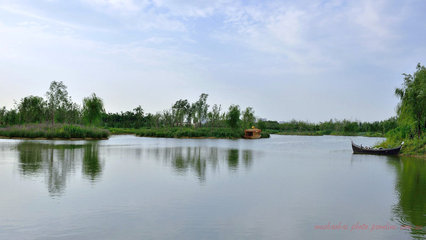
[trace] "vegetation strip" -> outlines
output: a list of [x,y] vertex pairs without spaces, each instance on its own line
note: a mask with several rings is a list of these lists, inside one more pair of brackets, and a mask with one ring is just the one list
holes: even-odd
[[155,114],[145,113],[140,105],[131,111],[116,113],[105,113],[102,99],[93,94],[83,100],[82,107],[72,101],[68,95],[67,88],[62,82],[52,82],[46,94],[46,99],[36,96],[29,96],[20,100],[13,109],[0,108],[0,136],[11,138],[36,138],[85,139],[89,138],[98,139],[108,138],[109,134],[133,134],[146,137],[195,138],[239,138],[243,137],[245,129],[255,126],[262,130],[262,137],[269,137],[269,134],[296,135],[309,135],[313,136],[330,135],[386,137],[387,139],[376,147],[393,148],[404,142],[402,153],[408,155],[425,156],[426,148],[426,68],[418,63],[415,74],[404,74],[404,81],[402,87],[396,89],[395,93],[400,99],[397,109],[397,116],[384,121],[368,122],[332,120],[318,123],[311,123],[295,120],[288,122],[269,121],[261,118],[256,118],[253,108],[249,107],[241,110],[239,105],[230,105],[227,112],[222,112],[221,105],[214,104],[211,108],[207,103],[208,94],[203,93],[196,102],[192,103],[185,99],[181,99],[175,102],[171,108]]

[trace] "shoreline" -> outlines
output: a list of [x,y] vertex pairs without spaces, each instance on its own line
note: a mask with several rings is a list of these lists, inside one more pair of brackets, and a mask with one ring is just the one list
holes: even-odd
[[343,133],[322,134],[314,132],[279,132],[275,133],[270,133],[270,134],[286,136],[288,135],[293,136],[351,136],[355,137],[359,136],[368,137],[376,137],[385,138],[385,135],[381,134],[374,135],[372,134],[364,134],[350,133],[346,133],[346,134],[342,132]]
[[0,136],[0,139],[4,139],[21,140],[53,140],[70,141],[74,141],[91,140],[107,140],[110,138],[52,138],[38,137],[34,138],[18,137],[10,137]]

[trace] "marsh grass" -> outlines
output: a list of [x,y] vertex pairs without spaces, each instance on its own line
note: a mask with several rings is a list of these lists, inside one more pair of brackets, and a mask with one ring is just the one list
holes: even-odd
[[78,125],[60,124],[50,125],[52,124],[29,124],[25,125],[16,125],[4,128],[0,128],[0,137],[17,138],[43,138],[50,139],[57,138],[64,139],[79,138],[83,139],[87,138],[98,139],[103,139],[108,138],[110,134],[108,130]]

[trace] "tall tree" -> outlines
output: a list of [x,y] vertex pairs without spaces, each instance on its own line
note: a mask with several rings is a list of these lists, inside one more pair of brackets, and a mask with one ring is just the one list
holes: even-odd
[[252,125],[253,127],[255,120],[254,111],[252,107],[247,107],[242,113],[242,120],[244,128],[251,128]]
[[144,113],[144,111],[140,105],[139,106],[134,109],[133,108],[135,115],[136,119],[135,126],[133,127],[138,128],[142,127],[143,123]]
[[208,108],[209,106],[207,103],[208,94],[202,93],[200,96],[198,101],[194,103],[195,117],[197,121],[199,126],[201,126],[202,123],[206,121],[207,117]]
[[417,71],[413,75],[409,74],[404,74],[404,82],[401,88],[395,89],[395,94],[399,97],[401,101],[398,105],[397,111],[399,120],[401,124],[412,126],[415,134],[420,138],[423,132],[426,127],[426,68],[419,63],[417,66]]
[[190,107],[188,100],[184,99],[186,100],[179,99],[181,100],[176,101],[176,103],[172,106],[172,110],[174,117],[175,120],[178,125],[183,125],[184,120],[186,113],[187,115],[188,110]]
[[211,126],[217,126],[218,123],[220,118],[221,105],[214,104],[212,108],[212,111],[208,113],[208,116]]
[[5,107],[1,107],[3,108],[0,108],[0,126],[6,125],[6,117],[7,111]]
[[34,96],[29,96],[22,99],[21,100],[18,105],[18,109],[20,117],[20,122],[23,123],[29,123],[40,122],[44,120],[44,117],[46,108],[46,104],[42,97]]
[[100,122],[102,115],[105,111],[104,108],[103,101],[101,98],[97,97],[95,93],[94,93],[89,97],[87,97],[83,99],[83,118],[85,121],[91,125],[97,124]]
[[56,123],[55,122],[55,116],[59,109],[61,108],[65,108],[65,107],[69,102],[67,88],[63,83],[62,81],[58,82],[54,81],[50,84],[49,90],[46,93],[47,103],[49,114],[50,119],[52,124]]
[[227,121],[228,125],[232,128],[238,128],[240,120],[240,116],[241,112],[240,111],[240,107],[237,105],[231,105],[229,108],[227,115]]

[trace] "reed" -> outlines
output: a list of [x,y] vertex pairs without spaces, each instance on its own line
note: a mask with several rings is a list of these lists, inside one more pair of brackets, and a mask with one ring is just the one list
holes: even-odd
[[110,134],[108,130],[78,125],[58,124],[50,125],[52,124],[29,124],[25,125],[16,125],[9,127],[4,128],[0,128],[0,137],[17,138],[39,138],[54,139],[52,138],[67,139],[75,138],[84,139],[88,138],[95,139],[103,139],[108,138]]

